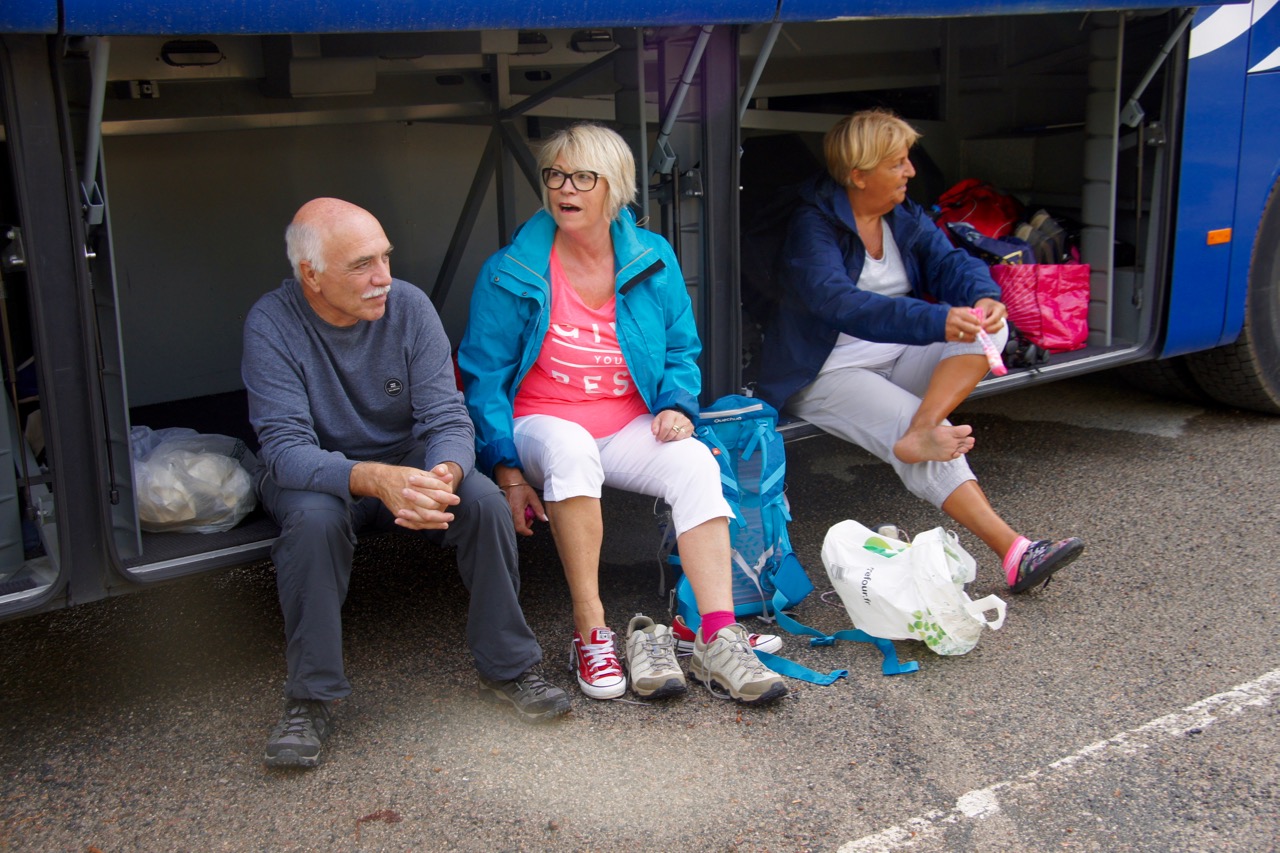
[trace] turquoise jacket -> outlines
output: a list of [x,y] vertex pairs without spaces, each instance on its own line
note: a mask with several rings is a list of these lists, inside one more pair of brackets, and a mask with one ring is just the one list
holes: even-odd
[[[551,215],[541,209],[517,231],[511,244],[490,257],[480,272],[472,295],[468,325],[457,356],[467,404],[476,432],[477,469],[491,476],[495,465],[521,467],[513,440],[513,401],[521,381],[534,364],[550,324],[550,256],[556,225]],[[696,421],[702,379],[697,361],[701,349],[690,299],[675,254],[665,238],[636,226],[633,213],[625,207],[610,227],[615,256],[617,336],[630,373],[645,404],[653,414],[666,409],[677,409]]]

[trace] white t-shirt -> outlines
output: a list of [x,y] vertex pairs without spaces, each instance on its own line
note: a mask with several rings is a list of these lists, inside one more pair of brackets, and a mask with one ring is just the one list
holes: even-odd
[[[885,225],[883,240],[883,257],[877,260],[867,253],[857,284],[860,290],[872,292],[891,297],[905,296],[912,291],[899,250],[891,233]],[[904,344],[872,342],[841,333],[819,373],[847,367],[869,367],[888,366],[895,362],[908,345]]]

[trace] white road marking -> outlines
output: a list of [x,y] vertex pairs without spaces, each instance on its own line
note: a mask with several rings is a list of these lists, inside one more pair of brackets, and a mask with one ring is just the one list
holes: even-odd
[[956,808],[968,818],[985,818],[1001,811],[998,799],[990,789],[981,789],[983,790],[971,791],[957,799]]
[[881,853],[908,848],[937,834],[940,827],[971,819],[981,820],[1000,812],[999,796],[1000,792],[1035,788],[1040,778],[1067,772],[1088,772],[1094,763],[1116,756],[1128,756],[1191,732],[1201,730],[1224,718],[1237,715],[1249,709],[1268,706],[1280,695],[1280,668],[1249,682],[1199,701],[1187,707],[1106,739],[1089,745],[1042,768],[1038,768],[1012,780],[1007,780],[963,794],[949,811],[934,810],[874,834],[848,842],[839,848],[839,853]]

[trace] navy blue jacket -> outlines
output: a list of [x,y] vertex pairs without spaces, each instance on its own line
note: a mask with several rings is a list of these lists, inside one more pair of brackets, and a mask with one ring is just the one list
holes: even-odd
[[867,250],[858,236],[846,190],[825,174],[801,187],[802,203],[793,214],[776,269],[783,295],[764,332],[761,373],[756,394],[781,411],[791,396],[814,381],[841,332],[869,341],[921,345],[944,341],[947,316],[950,306],[973,306],[979,298],[1002,298],[984,262],[953,246],[920,206],[908,200],[883,217],[900,251],[913,293],[898,298],[861,290],[857,286]]

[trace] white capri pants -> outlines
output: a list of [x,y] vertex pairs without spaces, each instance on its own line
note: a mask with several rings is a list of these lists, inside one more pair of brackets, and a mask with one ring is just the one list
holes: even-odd
[[[945,462],[904,463],[893,454],[893,446],[906,432],[937,365],[942,359],[964,354],[984,355],[980,343],[940,342],[922,346],[909,346],[897,359],[876,365],[840,368],[820,374],[811,384],[793,396],[788,405],[788,411],[832,434],[858,445],[892,466],[910,492],[938,508],[965,481],[976,480],[964,456]],[[1003,351],[1008,335],[1007,323],[999,332],[989,334],[997,350]]]
[[719,468],[707,447],[695,438],[660,443],[650,432],[653,415],[640,415],[613,435],[595,440],[585,428],[573,422],[550,415],[533,414],[520,417],[514,421],[514,440],[526,480],[543,491],[543,500],[558,501],[581,496],[600,498],[603,485],[661,498],[672,507],[672,518],[677,536],[712,518],[732,516],[732,510],[722,495]]

